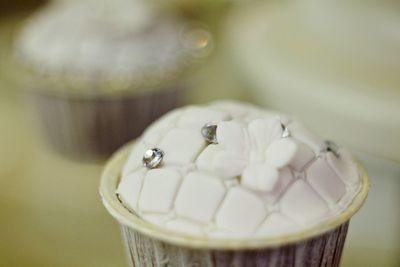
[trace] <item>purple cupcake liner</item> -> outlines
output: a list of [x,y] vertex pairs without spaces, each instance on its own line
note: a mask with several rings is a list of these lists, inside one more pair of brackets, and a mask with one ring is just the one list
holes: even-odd
[[181,102],[181,89],[168,89],[143,94],[116,96],[80,96],[65,94],[55,94],[44,92],[36,92],[31,94],[36,113],[45,139],[53,149],[71,158],[93,160],[102,159],[107,157],[124,144],[140,135],[149,124],[165,113],[179,106]]

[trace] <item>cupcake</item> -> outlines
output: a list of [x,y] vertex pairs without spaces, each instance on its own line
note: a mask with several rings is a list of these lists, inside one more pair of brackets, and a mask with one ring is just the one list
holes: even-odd
[[188,26],[178,18],[159,14],[140,1],[118,1],[111,4],[101,0],[97,5],[90,0],[79,2],[54,2],[41,10],[28,21],[21,31],[16,41],[16,52],[18,61],[27,75],[26,86],[32,94],[46,138],[56,149],[71,157],[93,159],[107,156],[124,143],[140,135],[147,125],[161,115],[179,105],[185,85],[182,80],[182,76],[199,57],[203,56],[210,37],[203,31],[193,32],[193,27]]
[[339,147],[332,142],[320,139],[299,122],[279,113],[265,110],[249,104],[228,101],[212,103],[206,106],[189,106],[169,112],[150,126],[139,138],[116,153],[106,166],[101,179],[100,192],[104,204],[109,212],[121,225],[129,258],[134,266],[147,266],[151,264],[168,264],[172,266],[338,266],[350,219],[361,206],[367,195],[369,184],[367,176],[363,169],[344,148]]

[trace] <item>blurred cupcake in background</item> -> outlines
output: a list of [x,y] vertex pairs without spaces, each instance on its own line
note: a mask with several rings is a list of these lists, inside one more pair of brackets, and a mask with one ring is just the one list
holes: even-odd
[[31,17],[20,31],[15,43],[16,57],[25,75],[24,87],[30,92],[46,139],[55,149],[70,157],[82,159],[102,159],[126,142],[139,135],[148,124],[161,115],[179,105],[186,87],[184,80],[193,65],[210,52],[210,34],[198,25],[186,22],[177,17],[161,14],[143,1],[84,1],[53,2]]

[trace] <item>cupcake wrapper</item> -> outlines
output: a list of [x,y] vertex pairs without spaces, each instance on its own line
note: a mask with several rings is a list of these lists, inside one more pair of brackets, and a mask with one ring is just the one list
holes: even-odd
[[185,267],[189,266],[206,267],[230,267],[235,266],[264,267],[317,267],[322,266],[335,267],[339,266],[340,261],[349,223],[346,222],[335,229],[321,235],[298,243],[272,248],[248,250],[201,250],[178,246],[166,243],[146,236],[132,229],[127,226],[121,225],[123,236],[125,243],[128,259],[130,266],[164,266]]
[[33,100],[45,139],[56,150],[67,156],[77,159],[100,159],[108,156],[123,144],[140,135],[149,124],[168,111],[177,107],[180,103],[181,89],[163,90],[140,95],[111,96],[80,96],[64,94],[52,94],[44,92],[37,92],[32,94]]

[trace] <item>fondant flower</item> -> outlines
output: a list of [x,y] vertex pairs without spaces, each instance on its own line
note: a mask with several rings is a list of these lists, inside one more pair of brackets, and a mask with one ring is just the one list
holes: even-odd
[[215,156],[213,160],[213,167],[215,172],[224,177],[230,177],[241,176],[241,183],[245,186],[254,190],[267,191],[271,191],[278,180],[279,176],[279,169],[289,164],[296,152],[297,146],[295,142],[290,138],[283,137],[283,128],[279,117],[274,117],[270,119],[256,119],[250,122],[247,126],[234,121],[223,121],[218,124],[216,134],[220,150]]

